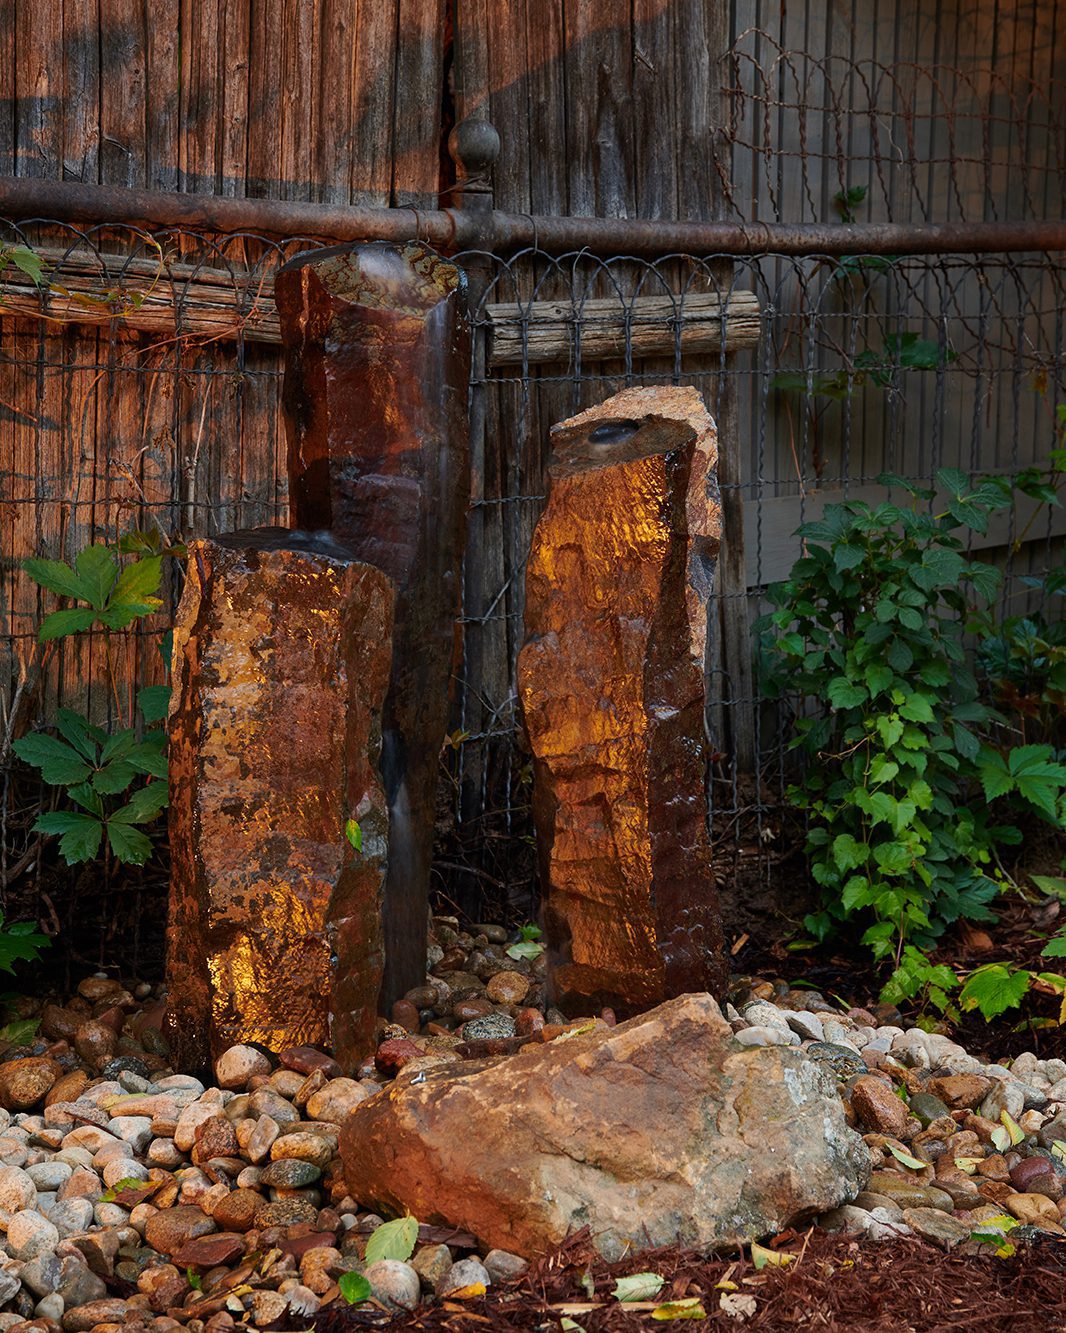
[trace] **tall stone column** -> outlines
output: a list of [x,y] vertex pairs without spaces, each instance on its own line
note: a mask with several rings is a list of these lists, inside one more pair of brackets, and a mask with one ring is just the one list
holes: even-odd
[[291,517],[296,528],[328,528],[359,558],[387,572],[397,589],[393,666],[383,725],[382,771],[389,805],[391,836],[387,870],[385,1006],[424,980],[430,869],[440,751],[447,728],[450,680],[456,659],[461,566],[469,492],[467,413],[470,346],[462,271],[422,245],[369,244],[322,250],[298,257],[278,271],[274,288],[286,350],[284,402],[288,435]]
[[641,388],[626,391],[553,428],[548,502],[536,528],[527,572],[525,639],[518,661],[519,689],[534,762],[534,811],[553,993],[559,1005],[579,1014],[603,1003],[632,1013],[689,990],[720,993],[727,975],[707,829],[704,663],[709,599],[719,544],[721,510],[715,474],[716,428],[695,388]]
[[386,801],[378,770],[383,705],[390,671],[394,593],[385,574],[353,558],[326,535],[296,534],[277,528],[191,542],[187,580],[175,623],[170,731],[170,835],[172,870],[168,954],[168,1028],[180,1067],[198,1067],[231,1044],[255,1040],[275,1050],[299,1044],[328,1045],[348,1070],[372,1050],[383,961],[381,913],[388,826]]

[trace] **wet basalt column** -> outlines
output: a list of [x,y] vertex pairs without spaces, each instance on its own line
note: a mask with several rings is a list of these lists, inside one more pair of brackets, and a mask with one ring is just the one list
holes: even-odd
[[534,811],[554,999],[573,1013],[606,1003],[629,1013],[685,992],[720,992],[727,974],[707,830],[704,666],[708,602],[719,543],[721,513],[715,472],[716,428],[695,388],[630,389],[554,428],[548,503],[536,527],[527,573],[525,639],[518,661],[519,689],[534,760]]
[[276,1050],[303,1043],[330,1046],[347,1069],[372,1050],[383,961],[381,910],[387,842],[387,808],[379,771],[380,715],[389,679],[394,594],[382,572],[357,560],[327,536],[263,529],[190,544],[188,575],[174,630],[173,687],[169,727],[171,892],[168,938],[168,1028],[178,1067],[198,1067],[232,1043],[254,1041]]
[[277,272],[275,293],[286,350],[285,398],[292,522],[301,528],[328,528],[361,559],[387,572],[397,587],[393,667],[384,718],[382,770],[389,804],[391,831],[386,890],[386,969],[384,1007],[424,980],[429,882],[439,758],[448,720],[449,690],[456,655],[461,565],[469,491],[467,404],[470,350],[463,273],[424,246],[375,244],[326,249],[297,258]]

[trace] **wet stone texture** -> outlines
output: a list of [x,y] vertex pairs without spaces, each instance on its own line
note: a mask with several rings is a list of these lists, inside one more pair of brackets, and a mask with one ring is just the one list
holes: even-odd
[[392,678],[384,713],[382,769],[390,812],[391,838],[386,890],[386,951],[385,1008],[423,980],[429,883],[439,754],[447,726],[450,679],[455,658],[461,563],[469,489],[467,414],[469,330],[465,315],[465,280],[460,270],[422,245],[373,244],[337,247],[300,256],[278,271],[274,288],[286,350],[284,400],[288,438],[292,522],[297,528],[330,529],[358,558],[387,572],[398,590]]
[[[379,772],[380,714],[388,682],[394,595],[382,572],[355,560],[329,536],[263,529],[191,544],[187,581],[175,624],[170,739],[170,831],[172,870],[168,955],[169,1032],[179,1068],[199,1067],[234,1043],[258,1042],[276,1051],[300,1044],[331,1045],[342,1065],[351,1068],[371,1049],[383,960],[381,913],[388,816]],[[349,818],[360,825],[361,852],[344,835]]]
[[554,999],[565,1011],[584,1012],[601,1003],[631,1014],[686,991],[721,993],[727,976],[707,832],[704,662],[707,610],[720,536],[716,429],[696,388],[630,389],[554,428],[548,504],[536,528],[527,573],[525,640],[518,664],[519,688],[534,761],[534,807]]

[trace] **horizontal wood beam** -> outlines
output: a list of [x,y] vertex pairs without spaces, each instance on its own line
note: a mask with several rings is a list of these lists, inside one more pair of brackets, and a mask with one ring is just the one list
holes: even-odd
[[[793,534],[801,524],[822,519],[826,506],[847,501],[863,501],[874,506],[889,498],[888,489],[874,484],[841,489],[807,491],[805,497],[794,495],[744,502],[744,515],[747,585],[751,589],[787,579],[794,562],[802,553],[801,539]],[[1013,510],[1001,510],[991,515],[987,534],[971,533],[970,548],[977,552],[1002,549],[1025,532],[1027,542],[1066,536],[1066,508],[1048,506],[1019,495]],[[940,508],[943,496],[933,502]]]
[[[247,341],[276,344],[281,342],[271,271],[258,272],[44,247],[35,250],[44,262],[48,290],[38,289],[30,277],[10,264],[0,277],[0,314],[84,325],[108,325],[159,337],[234,338],[240,333]],[[679,344],[684,355],[720,351],[724,332],[727,352],[756,346],[760,331],[760,305],[755,293],[742,291],[722,297],[716,293],[590,299],[577,304],[565,300],[488,305],[489,366],[559,363],[586,362],[624,357],[628,342],[634,358],[673,355]]]
[[489,366],[590,361],[625,357],[628,348],[634,358],[671,356],[679,349],[684,355],[721,352],[724,334],[725,350],[731,352],[756,347],[762,327],[759,299],[754,292],[741,291],[728,294],[724,299],[717,293],[686,293],[683,297],[669,294],[631,298],[598,298],[581,301],[539,301],[522,304],[489,304],[486,308],[490,329]]

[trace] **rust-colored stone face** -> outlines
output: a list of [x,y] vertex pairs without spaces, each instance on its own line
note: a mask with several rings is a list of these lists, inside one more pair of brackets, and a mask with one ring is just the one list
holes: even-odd
[[[168,1029],[180,1067],[199,1066],[232,1044],[255,1041],[275,1050],[305,1044],[330,1046],[347,1069],[372,1050],[383,959],[381,910],[388,827],[385,797],[378,770],[381,710],[388,684],[394,595],[387,576],[347,554],[329,536],[263,529],[190,544],[188,575],[175,626],[170,738],[171,905],[168,938]],[[361,832],[361,853],[345,835],[347,820],[356,819]]]
[[389,803],[391,830],[386,898],[386,976],[383,1009],[424,979],[428,894],[439,756],[447,725],[450,679],[455,659],[461,564],[469,490],[468,426],[469,329],[465,316],[465,281],[460,270],[424,246],[375,244],[338,247],[299,257],[278,271],[274,288],[286,350],[285,401],[292,519],[297,528],[329,528],[358,558],[387,572],[397,589],[393,671],[383,724],[382,771]]
[[534,808],[553,992],[562,1008],[583,1014],[604,1003],[630,1014],[687,991],[720,993],[727,976],[707,832],[704,660],[709,596],[720,537],[716,429],[695,388],[630,389],[554,428],[548,504],[536,528],[527,573],[525,640],[518,662],[519,689],[534,760]]

